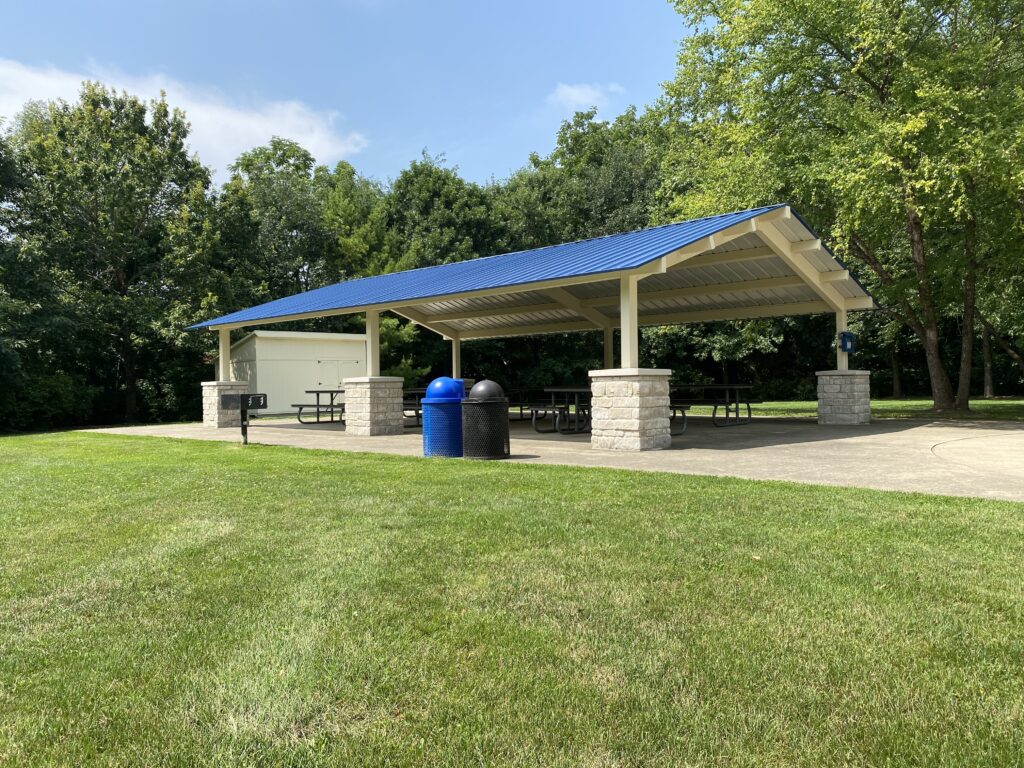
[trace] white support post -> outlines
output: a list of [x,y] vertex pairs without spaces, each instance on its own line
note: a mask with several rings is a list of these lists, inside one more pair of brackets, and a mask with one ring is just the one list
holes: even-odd
[[218,336],[219,345],[218,356],[218,361],[217,380],[222,381],[232,381],[232,376],[230,353],[231,344],[230,341],[230,329],[218,329]]
[[637,288],[639,277],[635,275],[623,275],[620,281],[620,306],[621,352],[620,367],[624,369],[639,368],[639,338]]
[[369,377],[376,377],[380,375],[380,361],[379,363],[380,344],[379,311],[373,310],[367,310],[366,315],[367,353],[366,357],[367,363],[367,368],[366,375]]
[[614,329],[610,326],[605,328],[603,333],[604,339],[604,369],[610,369],[614,368]]
[[451,377],[454,379],[462,379],[461,366],[461,341],[457,338],[453,338],[451,341],[452,346],[451,350],[452,356],[452,373]]
[[847,330],[847,311],[844,309],[836,312],[835,316],[836,320],[836,348],[837,370],[841,371],[845,371],[849,369],[849,353],[842,351],[841,334]]

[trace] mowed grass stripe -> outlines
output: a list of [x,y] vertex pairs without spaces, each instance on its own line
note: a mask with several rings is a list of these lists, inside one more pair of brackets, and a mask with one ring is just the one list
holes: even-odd
[[291,764],[757,765],[1014,763],[1022,753],[1024,505],[750,481],[576,468],[434,460],[85,434],[0,439],[0,759],[29,763]]

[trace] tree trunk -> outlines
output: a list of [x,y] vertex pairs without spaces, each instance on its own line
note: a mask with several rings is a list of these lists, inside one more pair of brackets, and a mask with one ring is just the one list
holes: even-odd
[[1006,339],[1002,337],[985,317],[979,312],[978,317],[981,321],[985,329],[990,332],[992,336],[999,345],[1024,373],[1024,355],[1018,350]]
[[135,350],[132,346],[129,338],[122,343],[122,360],[124,365],[125,383],[124,415],[126,423],[134,423],[138,421],[138,406]]
[[965,412],[969,410],[970,387],[973,364],[973,351],[975,332],[975,315],[977,274],[976,229],[973,217],[966,223],[965,234],[965,244],[966,268],[963,287],[963,323],[961,343],[961,355],[956,402],[957,409]]
[[911,246],[911,257],[914,265],[918,286],[918,293],[921,305],[921,320],[919,334],[925,353],[933,399],[933,408],[937,411],[949,411],[954,409],[955,405],[951,382],[942,362],[941,355],[937,313],[926,264],[926,254],[922,223],[917,213],[912,207],[908,206],[906,224]]
[[890,359],[892,378],[892,391],[891,395],[893,399],[903,398],[900,364],[897,346],[894,344],[891,351]]
[[991,338],[991,333],[988,327],[983,324],[982,333],[983,359],[984,376],[983,395],[985,399],[995,398],[993,376],[993,368]]

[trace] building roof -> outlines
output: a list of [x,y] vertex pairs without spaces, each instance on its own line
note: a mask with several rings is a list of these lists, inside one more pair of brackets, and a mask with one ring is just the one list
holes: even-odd
[[616,326],[620,277],[629,273],[646,275],[639,283],[640,323],[646,324],[749,317],[875,308],[869,296],[799,217],[785,203],[569,243],[347,281],[265,303],[198,324],[196,328],[237,327],[379,309],[393,311],[452,338],[474,338]]
[[258,338],[292,341],[307,341],[330,342],[352,341],[367,342],[367,334],[324,332],[293,331],[285,331],[256,329],[231,344],[232,349]]
[[366,334],[358,333],[324,332],[267,330],[253,330],[248,336],[275,339],[322,341],[366,341]]

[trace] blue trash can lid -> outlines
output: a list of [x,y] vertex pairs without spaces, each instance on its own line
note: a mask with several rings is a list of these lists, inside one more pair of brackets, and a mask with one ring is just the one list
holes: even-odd
[[453,379],[449,377],[439,377],[431,382],[427,387],[425,395],[420,401],[424,403],[443,403],[462,402],[465,390],[464,383],[460,380]]

